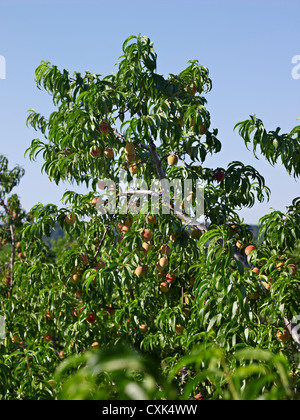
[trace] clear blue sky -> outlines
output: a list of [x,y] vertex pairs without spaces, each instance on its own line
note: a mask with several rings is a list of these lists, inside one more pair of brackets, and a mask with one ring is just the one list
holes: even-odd
[[271,201],[240,212],[246,223],[255,223],[272,208],[283,211],[299,193],[299,182],[288,176],[280,164],[272,168],[263,158],[256,160],[233,129],[236,123],[254,114],[263,120],[268,131],[280,126],[285,133],[298,124],[297,119],[300,115],[300,80],[292,79],[292,57],[300,54],[300,1],[254,0],[250,1],[152,0],[77,1],[57,0],[28,1],[0,0],[0,54],[6,58],[6,80],[0,80],[0,152],[8,157],[11,167],[18,163],[27,171],[20,185],[16,190],[26,211],[38,202],[59,204],[67,185],[57,186],[49,182],[47,176],[41,173],[42,159],[33,164],[23,153],[34,137],[41,138],[41,134],[26,126],[27,111],[33,108],[47,116],[52,109],[51,99],[49,95],[37,89],[34,82],[34,71],[42,60],[47,60],[58,66],[73,71],[89,71],[105,75],[114,72],[123,41],[129,36],[141,33],[151,38],[158,56],[158,73],[165,75],[181,71],[190,59],[198,59],[201,64],[209,68],[214,88],[207,96],[208,109],[211,113],[213,127],[219,129],[219,138],[223,144],[222,152],[206,161],[205,166],[226,168],[231,161],[238,160],[254,166],[264,177],[272,192]]

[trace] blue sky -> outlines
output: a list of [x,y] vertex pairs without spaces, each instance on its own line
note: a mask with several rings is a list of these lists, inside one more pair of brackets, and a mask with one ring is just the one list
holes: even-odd
[[144,34],[150,38],[158,55],[158,70],[160,74],[178,73],[186,67],[188,60],[198,59],[201,64],[209,68],[214,89],[206,96],[208,102],[207,107],[211,114],[212,127],[219,129],[219,138],[223,143],[222,152],[205,161],[205,166],[213,167],[222,166],[226,168],[231,161],[238,160],[255,167],[264,177],[272,193],[270,201],[239,212],[247,223],[255,223],[272,208],[283,211],[299,193],[299,182],[288,176],[281,165],[271,167],[263,158],[256,160],[233,128],[235,124],[254,114],[263,120],[267,129],[272,130],[279,126],[286,133],[299,123],[300,111],[300,80],[292,78],[292,58],[300,53],[299,19],[300,13],[300,2],[291,0],[231,1],[172,0],[106,1],[99,0],[71,1],[32,1],[0,0],[0,55],[6,59],[6,80],[0,79],[0,152],[8,157],[11,167],[19,163],[27,171],[19,187],[14,190],[21,198],[24,208],[28,210],[38,202],[60,204],[60,199],[68,186],[51,184],[46,175],[41,173],[42,159],[31,163],[24,153],[33,138],[42,138],[40,134],[25,126],[29,108],[48,115],[52,110],[51,96],[37,89],[34,82],[34,71],[42,60],[49,61],[63,69],[83,72],[87,70],[104,75],[117,71],[115,65],[121,53],[122,42],[130,35]]

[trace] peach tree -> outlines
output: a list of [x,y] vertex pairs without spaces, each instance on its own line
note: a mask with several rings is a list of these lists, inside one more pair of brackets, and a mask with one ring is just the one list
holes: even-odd
[[[213,88],[208,69],[194,60],[179,74],[166,77],[157,73],[157,56],[149,39],[140,35],[130,37],[124,42],[116,73],[109,75],[70,73],[44,61],[35,71],[36,85],[52,96],[54,109],[47,118],[32,109],[27,124],[43,134],[43,139],[34,139],[26,152],[31,160],[42,154],[44,162],[42,169],[52,182],[86,186],[87,194],[76,192],[76,187],[62,195],[63,207],[39,203],[30,210],[31,218],[22,228],[22,240],[26,259],[15,267],[16,280],[5,304],[8,312],[15,311],[14,323],[18,328],[19,342],[10,344],[16,347],[17,356],[6,359],[10,369],[18,359],[18,372],[28,379],[18,392],[21,396],[33,392],[41,398],[56,398],[58,390],[49,381],[61,359],[79,355],[88,350],[100,348],[103,352],[124,342],[157,359],[161,370],[172,379],[178,394],[186,383],[185,397],[200,395],[208,399],[219,394],[227,385],[209,373],[208,377],[196,373],[200,366],[193,352],[199,346],[223,350],[230,370],[251,364],[250,360],[237,362],[236,352],[256,348],[283,355],[289,374],[284,379],[284,394],[297,390],[299,335],[295,321],[299,313],[299,199],[295,199],[285,214],[276,211],[261,219],[260,242],[255,242],[250,227],[239,218],[237,211],[268,199],[270,192],[263,177],[251,166],[234,160],[223,167],[205,167],[206,157],[220,152],[222,146],[217,129],[212,127],[205,94]],[[299,159],[292,159],[293,153],[299,153],[299,128],[284,137],[278,131],[267,133],[258,119],[252,117],[236,126],[247,145],[255,128],[253,143],[272,164],[280,159],[290,173],[299,176]],[[62,245],[52,251],[44,246],[43,237],[48,236],[57,223],[65,230],[66,238]],[[269,375],[260,393],[272,390],[277,381]],[[259,370],[245,377],[248,383],[264,376]],[[185,188],[185,197],[179,200],[175,185]],[[197,218],[189,210],[196,211],[203,206],[203,217]],[[198,196],[197,182],[204,185],[204,197]],[[124,190],[125,182],[131,186]]]

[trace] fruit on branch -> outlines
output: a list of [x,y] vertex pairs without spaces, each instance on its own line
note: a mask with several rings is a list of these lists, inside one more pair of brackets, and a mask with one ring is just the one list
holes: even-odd
[[245,253],[247,256],[252,252],[257,249],[256,248],[254,245],[248,245],[245,249]]
[[130,227],[125,225],[123,225],[121,229],[122,234],[123,233],[128,233],[126,232],[130,231]]
[[161,264],[157,263],[156,266],[156,268],[161,274],[164,268],[159,265]]
[[99,348],[100,346],[101,345],[97,342],[93,342],[91,346],[93,348]]
[[279,341],[283,343],[286,343],[289,339],[289,333],[287,329],[284,329],[284,330],[283,334],[279,329],[277,332],[276,336]]
[[200,132],[200,134],[203,135],[207,133],[207,129],[204,123],[203,122]]
[[143,332],[147,332],[148,328],[147,325],[143,324],[139,325],[139,331]]
[[131,164],[130,163],[128,170],[129,168],[129,172],[132,174],[136,174],[138,170],[138,165],[135,163]]
[[143,242],[142,247],[147,253],[149,250],[151,250],[152,246],[152,244],[145,242]]
[[12,342],[16,344],[18,344],[20,342],[20,338],[18,334],[14,334],[11,339]]
[[145,270],[143,266],[138,266],[135,270],[135,274],[139,277],[143,276],[144,274],[145,276]]
[[110,127],[108,123],[103,123],[99,125],[98,130],[99,133],[105,135],[105,136],[109,133]]
[[171,249],[167,244],[163,244],[160,248],[160,253],[167,255],[169,255],[171,251]]
[[90,155],[94,157],[99,157],[101,154],[101,149],[99,148],[92,148],[90,151]]
[[82,292],[83,294],[82,290],[77,290],[75,294],[75,295],[77,298],[81,298]]
[[161,259],[160,257],[159,263],[160,267],[165,268],[168,264],[168,259],[166,257],[162,257]]
[[160,289],[163,293],[167,293],[169,291],[169,287],[167,282],[165,281],[163,282],[161,282],[160,285]]
[[259,268],[255,267],[251,270],[257,275],[261,274],[260,273],[260,272]]
[[65,219],[67,224],[70,225],[74,225],[75,221],[76,223],[76,218],[74,214],[69,214],[71,215],[67,215]]
[[144,240],[148,242],[152,240],[153,236],[152,230],[151,232],[149,229],[144,229],[142,233],[142,236]]
[[82,277],[83,270],[81,270],[81,269],[77,267],[78,268],[73,269],[71,273],[71,281],[76,284],[76,283],[80,282],[80,281]]
[[223,181],[225,177],[225,173],[222,171],[220,170],[215,173],[215,178],[218,182],[222,182]]
[[49,342],[53,340],[51,335],[49,334],[45,334],[44,336],[44,340],[47,342]]
[[123,224],[119,222],[118,222],[116,226],[116,228],[117,232],[121,232],[122,230]]
[[241,240],[238,240],[236,243],[236,247],[240,250],[244,245]]
[[98,201],[100,198],[101,197],[94,197],[92,200],[92,205],[96,206]]
[[146,218],[146,222],[150,225],[152,225],[156,223],[156,219],[155,215],[147,215]]
[[268,282],[262,282],[262,284],[266,290],[270,290],[273,285],[273,281],[271,281],[271,277]]
[[114,152],[112,148],[108,147],[106,147],[104,151],[104,156],[109,159],[113,158],[114,154]]
[[95,323],[96,319],[97,318],[95,314],[89,314],[86,319],[87,322],[91,324]]
[[172,154],[168,156],[167,160],[169,165],[172,166],[177,165],[178,161],[178,156],[177,156],[173,154]]
[[136,157],[136,155],[135,154],[129,155],[127,153],[126,158],[126,160],[129,162],[134,162]]
[[128,155],[132,155],[135,154],[135,146],[131,143],[127,143],[125,147],[125,151]]
[[171,283],[171,284],[175,282],[176,278],[175,274],[173,273],[167,273],[166,277],[166,281],[169,283]]

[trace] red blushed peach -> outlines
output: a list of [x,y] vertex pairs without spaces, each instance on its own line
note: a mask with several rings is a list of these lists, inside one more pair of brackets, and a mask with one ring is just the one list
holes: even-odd
[[163,293],[167,293],[169,290],[168,284],[165,280],[164,282],[160,283],[160,289]]
[[174,273],[168,273],[166,276],[166,281],[169,283],[174,283],[176,279],[176,277]]
[[153,233],[148,229],[144,229],[142,233],[142,238],[143,236],[144,240],[148,242],[152,240],[153,236]]
[[257,248],[253,245],[248,245],[245,249],[245,253],[247,256]]

